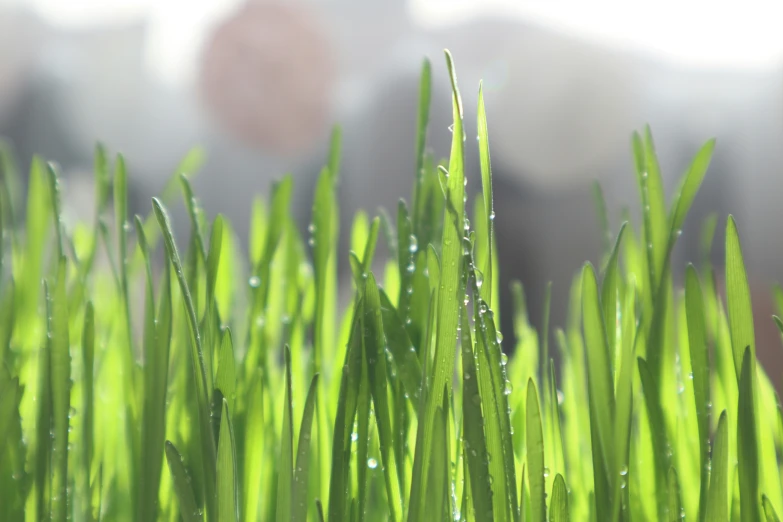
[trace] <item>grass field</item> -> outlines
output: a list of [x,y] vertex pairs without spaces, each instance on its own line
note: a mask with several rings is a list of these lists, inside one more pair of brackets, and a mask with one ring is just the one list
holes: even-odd
[[[509,346],[498,329],[498,271],[487,119],[481,93],[478,110],[479,173],[465,172],[462,109],[454,65],[448,52],[454,118],[450,158],[440,164],[426,150],[431,67],[423,64],[411,202],[400,202],[395,218],[357,213],[350,231],[353,299],[345,311],[337,308],[338,266],[347,256],[338,251],[340,132],[333,133],[332,148],[316,186],[309,232],[303,238],[291,217],[292,177],[282,177],[254,206],[247,258],[227,219],[205,216],[189,186],[197,156],[186,157],[147,216],[128,216],[125,160],[95,148],[95,222],[63,222],[56,167],[36,157],[30,171],[26,205],[21,204],[20,178],[6,149],[2,155],[0,278],[0,519],[11,521],[402,521],[463,520],[478,521],[776,521],[783,506],[779,453],[783,452],[783,417],[776,393],[756,357],[750,294],[735,221],[726,219],[726,296],[715,290],[717,276],[708,261],[717,220],[706,221],[701,242],[704,261],[697,267],[671,266],[671,252],[710,162],[714,141],[697,151],[672,201],[667,203],[650,129],[632,136],[641,212],[605,235],[612,237],[600,266],[585,265],[570,283],[572,299],[567,324],[531,328],[521,285],[514,286],[514,318],[516,346]],[[174,238],[166,208],[178,195],[178,185],[191,221],[191,236]],[[480,175],[481,193],[474,202],[466,200],[465,180]],[[389,259],[374,259],[377,242],[386,242]],[[684,270],[684,289],[673,286],[673,272]]]

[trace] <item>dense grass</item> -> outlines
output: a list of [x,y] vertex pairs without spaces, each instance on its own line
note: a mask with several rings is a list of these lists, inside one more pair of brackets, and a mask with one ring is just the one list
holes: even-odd
[[[528,322],[521,286],[515,286],[514,324],[517,344],[512,351],[497,329],[499,291],[489,146],[483,96],[479,94],[478,129],[482,194],[473,202],[465,198],[463,108],[449,54],[454,121],[451,157],[440,166],[425,150],[431,68],[423,66],[412,199],[399,204],[396,221],[357,214],[350,232],[353,297],[346,311],[337,308],[338,221],[339,131],[317,185],[308,237],[301,237],[290,215],[292,179],[287,176],[273,186],[268,201],[255,200],[247,260],[229,222],[219,216],[208,221],[188,185],[198,157],[187,157],[176,173],[191,221],[190,238],[174,238],[165,206],[176,191],[168,188],[145,218],[127,216],[126,169],[121,157],[110,163],[102,146],[95,152],[96,218],[92,224],[62,222],[56,168],[36,157],[31,168],[26,211],[19,202],[19,182],[8,154],[3,154],[0,331],[0,520],[105,521],[401,520],[552,521],[707,520],[775,521],[783,503],[778,453],[783,451],[783,419],[777,397],[756,356],[750,295],[734,219],[726,222],[726,297],[718,295],[709,256],[716,220],[706,223],[703,244],[701,267],[686,267],[684,291],[673,286],[670,254],[711,159],[713,141],[697,152],[674,199],[667,206],[651,134],[634,134],[633,146],[642,213],[638,228],[624,223],[612,237],[599,268],[586,264],[573,280],[569,321],[561,328],[534,330]],[[387,242],[390,259],[375,259],[377,241]]]

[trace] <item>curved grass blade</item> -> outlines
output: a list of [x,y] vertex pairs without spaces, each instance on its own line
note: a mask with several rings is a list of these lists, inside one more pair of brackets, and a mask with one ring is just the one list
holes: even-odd
[[780,519],[777,514],[773,507],[771,502],[766,495],[762,495],[762,503],[766,520],[768,522],[780,522]]
[[422,193],[424,182],[424,167],[427,127],[429,119],[431,96],[431,64],[426,58],[422,64],[419,88],[419,99],[417,115],[416,146],[416,161],[415,180],[412,197],[412,219],[413,229],[417,232],[425,212],[424,206],[425,200]]
[[217,476],[218,510],[218,521],[223,522],[236,522],[238,517],[236,455],[233,426],[229,413],[228,402],[223,399],[218,446]]
[[707,491],[709,476],[708,464],[709,460],[709,429],[710,375],[707,338],[702,291],[697,272],[693,265],[689,265],[686,272],[686,285],[685,292],[688,340],[693,379],[693,385],[699,435],[700,459],[700,485],[699,520],[704,520],[707,500]]
[[759,465],[757,439],[756,431],[757,427],[753,393],[754,391],[753,354],[749,346],[745,350],[743,358],[739,389],[737,448],[741,516],[742,522],[751,522],[761,520],[759,506]]
[[50,389],[52,394],[52,418],[51,475],[50,482],[51,492],[51,521],[65,522],[67,518],[67,508],[69,496],[67,491],[68,481],[68,452],[70,393],[70,359],[69,322],[65,284],[66,272],[66,262],[64,257],[60,259],[53,295],[47,290],[47,305],[49,321],[48,328],[50,360],[49,377],[51,381]]
[[291,513],[291,522],[307,522],[307,500],[309,476],[311,430],[315,407],[315,400],[317,389],[318,373],[312,379],[307,396],[301,423],[297,448],[296,465],[294,472]]
[[713,446],[711,460],[711,473],[705,518],[705,522],[728,522],[729,518],[728,471],[729,449],[728,424],[727,414],[725,410],[720,414]]
[[179,504],[180,513],[183,522],[203,522],[202,512],[197,506],[189,478],[183,464],[181,455],[176,448],[170,441],[166,441],[165,446],[165,454],[172,477]]
[[167,212],[158,199],[152,198],[154,211],[163,235],[166,254],[169,261],[173,266],[185,304],[191,336],[190,362],[196,387],[200,437],[202,449],[202,465],[204,469],[205,499],[208,517],[216,515],[216,450],[214,438],[210,423],[209,402],[205,361],[195,308],[191,297],[190,290],[185,279],[181,261],[173,236],[170,220]]
[[278,468],[278,479],[276,513],[276,522],[291,522],[291,505],[293,486],[293,468],[294,464],[293,457],[293,429],[291,359],[290,349],[286,345],[284,349],[285,367],[285,392],[283,422],[282,426],[280,454]]
[[537,391],[533,380],[529,379],[527,387],[526,412],[526,430],[527,464],[529,470],[532,522],[544,522],[546,517],[544,463],[544,449],[543,430]]
[[565,481],[561,474],[557,474],[555,478],[552,491],[552,495],[550,503],[549,522],[570,522],[568,506],[568,494]]

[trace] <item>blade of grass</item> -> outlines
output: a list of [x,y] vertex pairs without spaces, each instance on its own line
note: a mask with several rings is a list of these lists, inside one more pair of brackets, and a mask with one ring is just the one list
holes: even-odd
[[398,374],[413,405],[418,404],[419,392],[422,376],[420,363],[416,355],[415,349],[404,327],[403,322],[384,291],[379,289],[382,320],[384,331]]
[[739,393],[737,445],[741,516],[743,522],[757,521],[761,519],[759,507],[759,465],[756,428],[757,429],[753,394],[754,392],[753,354],[750,347],[746,347],[744,354],[740,379]]
[[684,517],[684,513],[680,497],[680,488],[678,476],[675,467],[670,467],[668,475],[668,520],[671,522],[680,522]]
[[191,340],[190,364],[196,386],[199,427],[202,450],[202,465],[204,469],[205,497],[208,518],[214,517],[216,513],[216,450],[214,438],[210,424],[209,403],[205,365],[202,343],[195,311],[189,288],[186,282],[179,254],[174,239],[168,213],[158,199],[153,198],[153,208],[163,235],[167,259],[174,267],[174,272],[178,281],[182,297],[185,303]]
[[69,497],[67,489],[68,483],[68,450],[70,403],[70,346],[68,322],[67,295],[65,290],[66,268],[65,258],[60,258],[53,294],[47,289],[47,300],[50,373],[49,377],[51,381],[52,405],[51,487],[51,521],[65,522],[67,518],[67,509]]
[[[89,491],[91,484],[91,476],[94,448],[93,444],[94,438],[94,371],[95,349],[95,324],[94,307],[91,301],[88,301],[85,308],[84,321],[82,332],[82,353],[83,375],[82,385],[84,390],[82,407],[84,412],[82,428],[82,441],[83,447],[82,452],[83,460],[82,464],[83,484],[84,491]],[[92,506],[88,495],[86,495],[83,517],[85,521],[92,522]]]
[[570,520],[568,505],[568,495],[565,480],[561,474],[557,474],[553,485],[550,509],[549,522],[569,522]]
[[711,473],[705,519],[708,522],[729,522],[729,498],[728,481],[729,447],[728,422],[726,411],[724,409],[719,418],[711,456]]
[[170,441],[166,441],[165,446],[165,453],[179,502],[179,509],[183,522],[203,522],[202,511],[197,506],[193,492],[190,486],[190,481],[183,464],[181,455],[176,448]]
[[526,416],[526,429],[527,463],[529,469],[532,522],[544,522],[546,517],[545,488],[544,447],[542,423],[537,391],[534,383],[531,378],[527,383]]
[[766,519],[767,522],[781,522],[769,499],[766,495],[762,495],[762,503]]
[[686,286],[685,291],[688,339],[693,379],[693,383],[699,435],[700,461],[700,485],[699,520],[703,520],[706,512],[707,494],[709,475],[709,428],[710,382],[709,359],[705,323],[702,291],[697,272],[693,265],[689,265],[686,272]]
[[645,399],[651,429],[651,433],[654,456],[658,512],[660,518],[664,519],[668,508],[667,489],[666,473],[670,465],[670,452],[663,413],[660,404],[655,395],[657,393],[652,372],[644,358],[637,358],[640,378]]
[[294,472],[294,486],[292,493],[291,522],[306,522],[307,516],[309,469],[311,432],[315,406],[315,397],[317,389],[318,374],[315,374],[312,380],[308,391],[301,423],[297,448],[296,465]]
[[292,399],[291,354],[287,345],[284,349],[285,367],[285,389],[284,410],[282,424],[280,455],[278,467],[278,479],[276,513],[276,521],[281,522],[290,522],[291,514],[293,483],[293,469],[294,463],[293,458],[293,424]]
[[[610,470],[614,470],[612,433],[615,413],[615,403],[611,373],[611,361],[607,345],[607,340],[594,268],[589,263],[584,266],[582,274],[582,304],[583,324],[587,355],[587,369],[590,409],[595,418],[596,432],[592,432],[592,436],[598,439],[604,461],[594,462],[594,469],[603,474],[608,481],[607,485],[611,491],[615,478]],[[611,498],[600,498],[596,495],[599,518],[611,517]],[[597,481],[603,480],[597,477]]]
[[237,522],[237,495],[236,486],[237,482],[236,465],[235,444],[233,426],[229,412],[228,403],[224,398],[220,423],[220,433],[218,443],[217,477],[218,507],[218,521],[223,522]]
[[[489,472],[486,441],[483,426],[485,425],[481,407],[481,398],[479,394],[478,377],[476,362],[470,328],[464,327],[461,331],[461,339],[463,398],[462,404],[463,412],[463,420],[464,444],[471,494],[470,499],[474,508],[475,520],[481,522],[493,520],[492,485]],[[468,325],[467,312],[464,305],[461,309],[461,324]]]

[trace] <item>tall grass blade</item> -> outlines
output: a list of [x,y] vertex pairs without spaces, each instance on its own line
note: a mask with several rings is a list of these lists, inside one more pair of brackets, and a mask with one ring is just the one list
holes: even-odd
[[183,522],[203,522],[203,517],[202,510],[197,506],[193,491],[190,485],[190,481],[182,461],[182,457],[176,448],[170,441],[166,441],[165,446],[165,453],[179,503],[179,510]]
[[740,379],[737,427],[737,447],[741,516],[742,522],[759,521],[761,514],[759,508],[760,497],[759,492],[759,464],[756,428],[757,428],[753,394],[754,390],[753,380],[755,376],[753,372],[753,354],[750,347],[747,347],[744,352]]
[[278,467],[278,478],[276,512],[276,521],[281,522],[287,522],[291,520],[292,493],[294,486],[293,434],[292,379],[291,354],[287,345],[284,349],[285,365],[285,388],[284,411],[282,425],[280,456]]
[[545,522],[546,516],[546,505],[545,500],[546,492],[545,485],[544,448],[543,431],[538,396],[534,382],[531,378],[527,383],[526,418],[527,465],[529,470],[532,522]]
[[561,474],[557,474],[554,481],[550,503],[549,522],[569,522],[570,520],[568,505],[568,494],[565,480]]

